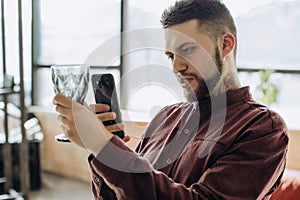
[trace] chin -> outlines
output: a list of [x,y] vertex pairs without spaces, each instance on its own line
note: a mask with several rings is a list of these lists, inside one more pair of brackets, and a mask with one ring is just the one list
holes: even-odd
[[200,101],[207,98],[211,95],[208,89],[205,84],[204,85],[196,87],[194,90],[194,88],[186,89],[184,90],[184,94],[188,102],[191,102]]
[[184,90],[184,95],[188,103],[189,102],[193,102],[197,101],[197,96],[195,92],[193,91],[188,90]]

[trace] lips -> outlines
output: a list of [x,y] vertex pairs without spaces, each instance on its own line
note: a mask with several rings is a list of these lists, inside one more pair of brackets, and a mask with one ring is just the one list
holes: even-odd
[[182,78],[178,79],[183,88],[186,88],[191,87],[191,83],[193,82],[194,78],[190,77],[180,77]]
[[183,88],[191,88],[191,86],[192,82],[196,79],[192,76],[190,75],[180,74],[182,73],[177,73],[177,77],[180,84],[181,84]]
[[195,79],[192,77],[185,77],[186,80],[190,83]]

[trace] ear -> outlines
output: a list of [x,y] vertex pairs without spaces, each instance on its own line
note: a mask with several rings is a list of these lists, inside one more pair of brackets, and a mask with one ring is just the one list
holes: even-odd
[[221,50],[222,48],[221,53],[221,58],[224,59],[234,51],[236,43],[236,40],[233,34],[229,32],[226,32],[221,38],[221,46],[222,44]]

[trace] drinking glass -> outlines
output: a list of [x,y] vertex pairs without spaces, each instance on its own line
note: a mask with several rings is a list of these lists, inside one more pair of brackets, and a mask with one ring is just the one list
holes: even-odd
[[[57,94],[61,94],[71,99],[80,103],[81,104],[83,104],[88,90],[89,76],[89,66],[85,65],[53,65],[55,66],[51,66],[51,72],[52,80],[54,87],[54,92]],[[56,141],[69,142],[71,141],[63,134],[65,133],[62,133],[55,136]]]

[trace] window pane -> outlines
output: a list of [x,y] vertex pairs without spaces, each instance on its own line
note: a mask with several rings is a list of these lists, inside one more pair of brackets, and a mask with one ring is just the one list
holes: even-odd
[[126,32],[124,44],[124,53],[123,57],[124,61],[123,65],[122,88],[123,93],[122,100],[123,109],[124,108],[131,111],[143,112],[145,116],[143,118],[147,120],[151,119],[162,107],[175,103],[184,99],[183,96],[182,89],[177,82],[173,73],[171,65],[164,53],[164,37],[160,22],[161,15],[164,9],[174,3],[174,0],[153,1],[145,0],[131,0],[125,1],[126,5],[125,14],[125,24]]
[[[66,64],[84,63],[87,58],[97,47],[110,38],[119,34],[120,32],[120,1],[118,0],[101,1],[97,0],[43,0],[38,0],[35,6],[35,14],[34,45],[35,49],[34,56],[35,63],[39,65]],[[110,47],[112,52],[120,52],[120,42],[112,44]],[[105,66],[109,64],[102,60],[100,56],[94,65]],[[115,65],[119,65],[119,57],[113,64]]]
[[[299,70],[300,58],[298,54],[300,50],[300,41],[298,37],[300,33],[299,23],[300,17],[300,1],[296,0],[281,0],[273,1],[269,0],[249,1],[239,1],[242,3],[239,3],[235,0],[226,0],[225,2],[232,10],[232,12],[237,14],[236,18],[236,22],[238,30],[238,66],[244,68],[265,68],[290,69]],[[238,13],[238,7],[241,12]]]
[[5,19],[5,43],[6,50],[5,48],[6,54],[6,68],[7,74],[15,76],[17,76],[19,71],[18,69],[19,63],[19,47],[18,40],[19,42],[18,27],[18,2],[16,1],[5,1],[4,11]]
[[176,1],[172,0],[156,0],[152,1],[142,0],[128,0],[130,1],[125,1],[128,10],[125,10],[126,14],[126,29],[131,29],[129,30],[151,27],[161,27],[160,20],[161,15],[165,8],[169,7],[171,5]]
[[[6,74],[13,77],[16,84],[20,84],[19,69],[20,62],[19,47],[19,23],[18,19],[19,15],[18,10],[18,1],[4,1],[4,25],[5,33],[4,31],[5,39],[5,64]],[[25,105],[28,106],[31,104],[31,67],[32,69],[31,60],[31,10],[32,8],[31,1],[22,1],[22,20],[23,28],[22,32],[23,40],[23,67],[24,77],[25,101]],[[1,32],[0,37],[1,48],[0,53],[0,71],[2,72],[4,63],[2,47],[3,42],[2,40],[3,32]],[[9,96],[10,100],[17,105],[19,105],[19,100],[18,95],[12,95],[14,96]],[[3,81],[4,77],[2,73],[0,73],[0,86],[3,87],[4,85]],[[1,20],[0,27],[2,22]]]

